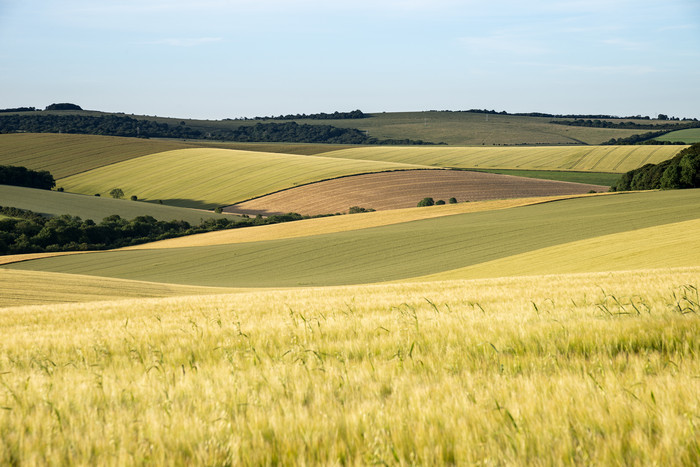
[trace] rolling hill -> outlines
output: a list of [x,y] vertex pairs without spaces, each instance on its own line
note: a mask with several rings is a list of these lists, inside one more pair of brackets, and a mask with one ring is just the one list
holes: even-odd
[[428,197],[445,201],[455,196],[457,202],[530,197],[581,194],[593,191],[600,192],[609,191],[607,186],[581,184],[466,171],[431,170],[427,171],[411,171],[389,172],[351,176],[305,185],[229,206],[223,211],[237,214],[258,215],[269,215],[295,212],[305,215],[315,215],[340,212],[346,212],[352,206],[384,210],[414,207],[421,200]]
[[[82,274],[180,284],[237,287],[273,287],[353,284],[396,280],[438,273],[575,241],[689,220],[698,219],[700,200],[697,189],[660,192],[630,193],[573,199],[505,210],[456,215],[346,232],[240,244],[168,249],[101,252],[50,258],[8,265],[12,268]],[[644,258],[640,258],[640,267],[644,266]]]
[[400,163],[332,158],[209,148],[198,148],[163,152],[135,158],[61,179],[59,183],[68,191],[87,194],[101,193],[106,194],[114,187],[122,188],[126,196],[137,195],[139,199],[160,200],[169,205],[209,209],[234,203],[291,187],[325,179],[362,173],[421,168],[426,167]]
[[671,158],[686,146],[657,146],[641,145],[639,146],[585,146],[563,147],[552,146],[542,147],[463,147],[459,148],[445,147],[375,147],[353,148],[325,153],[324,156],[348,159],[375,160],[444,167],[465,168],[484,168],[579,171],[623,173],[649,163],[657,163]]
[[179,141],[155,140],[94,135],[17,133],[15,134],[0,134],[0,165],[10,165],[23,166],[33,170],[48,170],[57,179],[138,157],[159,152],[190,147],[190,145]]
[[4,185],[0,185],[0,205],[33,211],[39,214],[53,216],[68,214],[98,222],[108,216],[116,214],[125,219],[132,219],[138,216],[151,216],[158,220],[166,221],[175,220],[183,220],[193,224],[200,224],[204,219],[221,218],[221,214],[217,214],[211,211],[170,206],[147,202],[118,199],[102,196],[98,197],[72,193],[36,189]]

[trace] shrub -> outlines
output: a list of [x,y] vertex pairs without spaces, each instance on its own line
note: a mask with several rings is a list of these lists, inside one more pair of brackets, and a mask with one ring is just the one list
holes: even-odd
[[116,199],[120,199],[124,197],[124,191],[119,188],[114,188],[109,192],[110,196],[111,196]]
[[455,204],[457,203],[457,199],[455,197],[451,197],[450,199],[449,197],[448,203],[451,204]]
[[133,195],[129,198],[133,201],[137,201],[138,199],[136,195]]
[[419,207],[427,206],[431,206],[435,204],[434,199],[431,197],[425,197],[427,198],[423,198],[417,205]]
[[348,213],[350,214],[359,213],[370,212],[374,212],[375,210],[371,208],[365,208],[357,206],[352,206],[351,208],[350,206]]
[[435,205],[444,205],[446,204],[444,200],[439,200],[435,202]]

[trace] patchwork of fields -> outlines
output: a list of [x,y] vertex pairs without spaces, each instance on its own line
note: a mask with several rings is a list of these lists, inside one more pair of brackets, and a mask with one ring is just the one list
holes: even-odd
[[513,199],[537,196],[567,195],[608,191],[608,186],[573,183],[467,171],[432,170],[428,171],[407,171],[379,173],[340,178],[312,184],[272,194],[227,207],[223,211],[237,214],[268,215],[295,212],[306,215],[314,215],[347,211],[350,206],[358,206],[380,210],[389,210],[413,207],[422,199],[429,197],[447,202],[453,196],[459,203],[495,199]]
[[[700,190],[586,194],[555,192],[555,182],[438,168],[450,167],[618,173],[674,156],[683,146],[537,147],[346,147],[300,145],[275,151],[268,145],[197,147],[198,143],[57,135],[0,135],[0,164],[19,164],[54,172],[64,193],[0,186],[0,203],[50,214],[69,213],[96,220],[111,214],[187,219],[223,216],[210,209],[258,197],[249,204],[306,193],[319,212],[357,205],[380,211],[205,233],[110,251],[0,257],[0,464],[372,464],[542,464],[697,465],[700,461],[698,438],[700,346]],[[462,197],[454,180],[441,188],[439,177],[454,177],[468,189],[487,192],[500,199],[396,210],[406,199]],[[115,186],[140,199],[162,200],[163,204],[105,198]],[[509,194],[504,180],[514,180],[521,191]],[[293,210],[276,200],[266,210]],[[579,184],[572,193],[586,193],[592,187]],[[369,205],[370,199],[386,201],[386,205]],[[359,181],[378,180],[373,187]]]

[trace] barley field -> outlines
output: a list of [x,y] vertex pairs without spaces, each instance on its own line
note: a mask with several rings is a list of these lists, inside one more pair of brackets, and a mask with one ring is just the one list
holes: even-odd
[[699,268],[368,286],[263,291],[247,293],[3,308],[0,318],[0,464],[7,465],[185,465],[298,464],[343,465],[526,465],[578,464],[599,465],[698,465],[700,412]]

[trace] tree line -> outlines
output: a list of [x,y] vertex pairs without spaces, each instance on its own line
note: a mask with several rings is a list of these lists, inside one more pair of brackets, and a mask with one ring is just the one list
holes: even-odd
[[253,125],[242,125],[235,128],[214,129],[207,131],[192,128],[186,125],[173,125],[119,115],[86,116],[82,115],[10,114],[0,116],[0,133],[11,133],[20,132],[90,134],[129,137],[195,139],[206,139],[241,142],[289,142],[312,143],[381,145],[415,145],[436,144],[420,140],[402,139],[379,139],[369,136],[363,131],[352,128],[340,128],[329,125],[321,125],[299,124],[293,121],[281,123],[257,123]]
[[628,137],[618,138],[613,138],[600,144],[605,145],[637,145],[641,144],[650,145],[682,145],[686,143],[676,141],[672,142],[668,141],[659,141],[654,139],[669,133],[668,129],[667,130],[655,131],[632,135]]
[[654,124],[638,123],[629,121],[615,122],[597,119],[577,119],[573,120],[568,120],[552,121],[549,123],[561,125],[585,127],[624,129],[642,129],[661,130],[674,131],[683,129],[700,127],[700,122],[696,121],[691,121],[687,123],[676,123]]
[[303,119],[326,120],[362,119],[371,117],[371,115],[363,113],[360,109],[348,112],[340,112],[336,111],[332,113],[299,114],[292,114],[273,116],[255,117],[254,120],[298,120]]
[[0,219],[0,255],[28,253],[98,250],[118,248],[171,238],[218,230],[237,228],[301,220],[305,217],[295,213],[266,217],[251,218],[247,217],[208,219],[195,226],[183,220],[160,221],[150,216],[139,216],[131,220],[124,219],[117,215],[106,216],[99,224],[89,219],[84,220],[77,216],[65,215],[53,217],[45,217],[31,211],[8,207],[0,207],[0,214],[8,217]]
[[611,187],[611,191],[649,190],[654,189],[669,189],[700,188],[700,142],[682,150],[673,158],[657,164],[648,164],[623,174],[616,184]]
[[20,166],[10,166],[0,165],[0,185],[9,185],[26,187],[50,190],[55,186],[55,182],[54,178],[50,172],[44,170],[38,171],[31,170]]

